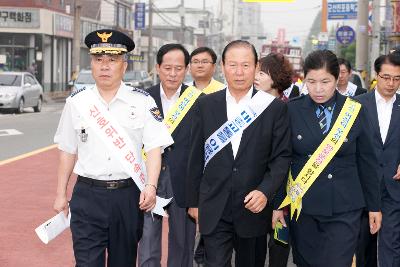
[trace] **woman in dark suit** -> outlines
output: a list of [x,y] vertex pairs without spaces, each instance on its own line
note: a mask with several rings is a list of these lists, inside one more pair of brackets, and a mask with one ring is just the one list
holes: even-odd
[[[378,176],[376,171],[377,167],[377,159],[371,142],[369,121],[362,106],[353,123],[346,124],[350,129],[349,133],[341,137],[341,141],[336,143],[340,147],[331,160],[326,157],[322,162],[327,163],[326,167],[314,167],[322,172],[315,171],[315,179],[303,179],[313,175],[298,175],[307,163],[306,171],[312,169],[311,164],[317,162],[313,154],[325,139],[332,140],[329,134],[344,106],[348,110],[345,104],[347,97],[341,95],[335,91],[339,74],[339,64],[335,54],[327,50],[313,51],[305,60],[304,69],[305,82],[310,94],[299,97],[288,103],[289,114],[292,132],[291,136],[293,149],[291,168],[291,175],[296,182],[312,183],[308,190],[295,187],[289,188],[292,197],[301,191],[302,201],[302,210],[296,221],[298,210],[290,222],[290,231],[294,257],[294,261],[298,266],[327,267],[350,267],[356,249],[357,237],[359,232],[362,209],[366,206],[369,212],[370,227],[371,233],[377,232],[381,224],[380,202]],[[278,220],[285,224],[283,211],[274,211],[273,218],[273,226]],[[286,195],[283,189],[275,201],[281,203]],[[351,102],[353,107],[359,107],[359,103]],[[307,164],[309,158],[311,165]],[[317,165],[322,166],[321,161]]]

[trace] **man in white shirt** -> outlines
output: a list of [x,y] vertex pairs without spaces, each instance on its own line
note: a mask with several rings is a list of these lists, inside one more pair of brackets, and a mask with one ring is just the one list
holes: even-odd
[[[378,259],[380,267],[400,266],[400,171],[399,167],[400,161],[399,155],[400,151],[400,97],[396,92],[400,85],[400,52],[395,52],[387,55],[383,55],[377,58],[374,64],[376,75],[377,84],[375,88],[372,92],[358,96],[357,99],[364,105],[361,107],[366,109],[373,129],[372,135],[375,149],[379,162],[379,175],[381,188],[382,210],[382,227],[379,233],[378,242]],[[377,240],[376,235],[369,235],[368,216],[364,214],[357,252],[357,266],[377,266]]]
[[[195,222],[189,217],[186,211],[186,194],[184,189],[189,147],[189,134],[190,136],[192,109],[189,110],[172,133],[174,141],[174,145],[167,148],[163,155],[162,162],[161,172],[157,191],[158,195],[167,198],[173,198],[167,209],[169,215],[168,220],[169,227],[168,238],[168,267],[182,266],[189,267],[193,266],[193,257],[196,226]],[[160,79],[160,83],[146,90],[154,99],[165,120],[169,113],[174,109],[176,104],[180,101],[180,97],[184,98],[183,94],[189,89],[183,82],[189,63],[189,52],[180,44],[166,44],[160,48],[157,54],[157,63],[156,68]],[[161,266],[161,253],[162,217],[145,213],[143,236],[140,242],[139,249],[139,267],[157,267]]]
[[[85,43],[90,50],[92,75],[96,83],[94,87],[81,89],[73,93],[67,100],[54,139],[60,151],[57,192],[54,207],[55,211],[68,213],[69,208],[71,212],[71,228],[76,266],[84,266],[103,267],[107,265],[111,267],[132,266],[136,264],[137,245],[140,239],[143,225],[143,211],[152,211],[156,202],[156,192],[161,163],[161,151],[174,142],[161,119],[160,113],[153,99],[146,92],[126,86],[122,81],[127,65],[126,53],[130,52],[135,46],[131,38],[120,32],[106,29],[92,32],[86,36]],[[66,193],[68,182],[73,171],[78,177],[68,206]],[[132,177],[129,169],[125,168],[125,157],[135,168],[135,173],[141,172],[141,177]],[[146,171],[142,169],[141,151],[143,146],[147,154]],[[139,179],[145,184],[142,192],[135,184]],[[83,95],[88,96],[79,106],[76,99],[82,99]],[[127,154],[121,152],[123,147],[130,150]],[[95,118],[94,125],[91,117]],[[107,137],[103,139],[105,132]]]
[[343,95],[353,97],[367,92],[367,90],[357,86],[357,85],[351,82],[350,81],[350,80],[352,73],[351,65],[349,61],[343,58],[338,58],[338,61],[340,69],[337,86],[337,91]]

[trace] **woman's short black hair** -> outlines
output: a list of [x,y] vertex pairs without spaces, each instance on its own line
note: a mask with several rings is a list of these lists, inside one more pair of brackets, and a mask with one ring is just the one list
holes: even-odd
[[303,67],[304,71],[304,77],[306,77],[309,71],[312,70],[327,69],[325,70],[336,78],[334,79],[338,79],[339,73],[340,67],[339,69],[338,59],[337,57],[332,51],[328,50],[319,50],[311,52],[306,58]]
[[179,50],[183,52],[185,60],[185,66],[187,67],[189,63],[190,57],[189,53],[188,52],[183,45],[175,43],[169,43],[171,44],[166,44],[161,47],[158,51],[157,56],[157,64],[160,65],[162,64],[163,58],[164,55],[173,50]]

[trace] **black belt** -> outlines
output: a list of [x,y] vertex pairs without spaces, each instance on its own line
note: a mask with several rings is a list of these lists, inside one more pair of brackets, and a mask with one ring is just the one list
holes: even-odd
[[111,181],[98,180],[81,176],[78,176],[77,181],[80,182],[88,184],[92,186],[100,187],[108,189],[116,189],[128,187],[133,185],[134,183],[133,179],[129,178],[120,180],[109,180]]

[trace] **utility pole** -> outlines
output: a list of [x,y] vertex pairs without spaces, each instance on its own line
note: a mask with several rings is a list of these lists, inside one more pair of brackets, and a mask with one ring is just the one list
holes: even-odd
[[181,44],[183,45],[185,41],[185,13],[184,0],[181,0],[181,3],[179,9],[180,20],[181,28],[180,26]]
[[81,20],[80,21],[81,13],[81,8],[82,8],[81,4],[81,0],[75,0],[74,3],[74,35],[72,53],[72,63],[73,71],[72,73],[73,77],[77,75],[80,70],[80,48],[81,30],[80,32],[81,26],[80,28]]
[[[152,71],[153,67],[153,44],[153,9],[152,4],[153,6],[153,0],[149,0],[149,28],[148,47],[148,63],[147,68],[149,73]],[[155,77],[155,72],[154,75],[153,77]]]
[[322,0],[322,8],[321,25],[321,32],[325,32],[324,33],[328,32],[327,27],[327,11],[328,13],[327,8],[328,10],[327,5],[327,0]]
[[367,70],[368,54],[368,0],[358,0],[357,20],[356,43],[356,70],[361,72],[365,72]]
[[[371,55],[370,59],[371,64],[380,55],[380,0],[373,0],[372,7],[372,40],[371,51],[370,55]],[[375,72],[374,71],[374,65],[370,64],[370,75]]]
[[[204,26],[203,30],[204,44],[203,46],[207,46],[206,29],[206,24],[207,18],[208,16],[206,15],[203,16],[203,26]],[[206,14],[206,0],[203,0],[203,8],[204,14],[205,14]],[[209,27],[211,26],[209,23]]]

